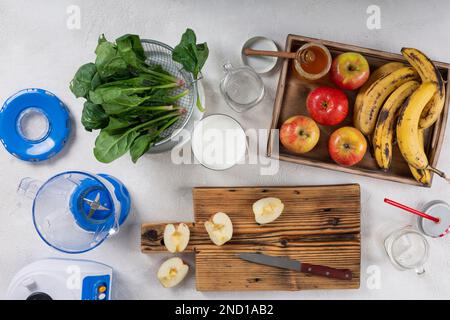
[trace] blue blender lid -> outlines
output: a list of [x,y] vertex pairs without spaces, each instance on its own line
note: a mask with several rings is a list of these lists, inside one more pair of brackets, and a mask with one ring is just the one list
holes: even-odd
[[70,133],[71,128],[69,112],[64,103],[49,91],[34,88],[22,90],[7,99],[0,112],[0,139],[7,151],[16,157],[22,160],[36,162],[49,159],[61,151],[66,143]]

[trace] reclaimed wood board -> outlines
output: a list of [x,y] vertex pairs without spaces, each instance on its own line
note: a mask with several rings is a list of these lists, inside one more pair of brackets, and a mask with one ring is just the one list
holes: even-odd
[[[351,167],[340,166],[331,159],[328,152],[328,138],[337,128],[353,124],[353,107],[357,91],[345,91],[349,101],[349,114],[343,122],[336,126],[319,126],[321,135],[319,142],[313,150],[304,154],[296,154],[285,149],[279,142],[278,130],[286,119],[295,115],[309,115],[306,109],[306,98],[310,91],[318,86],[323,85],[336,87],[327,77],[317,82],[309,82],[298,77],[294,68],[292,59],[284,59],[276,95],[271,126],[268,141],[267,156],[296,163],[344,172],[413,185],[424,186],[414,179],[407,164],[401,155],[396,144],[394,148],[391,168],[387,173],[380,170],[369,149],[362,161]],[[295,52],[304,44],[308,42],[315,42],[320,43],[328,48],[333,57],[348,51],[359,52],[366,58],[370,66],[371,71],[386,63],[394,61],[408,63],[401,54],[395,54],[367,48],[318,39],[295,35],[288,35],[286,43],[286,51]],[[434,61],[446,83],[446,94],[445,105],[441,116],[435,124],[425,132],[425,148],[431,166],[436,166],[443,143],[449,108],[450,90],[449,74],[450,64]]]
[[[188,222],[191,233],[191,239],[186,252],[194,252],[197,290],[204,291],[306,290],[311,289],[358,289],[360,284],[360,188],[357,184],[344,185],[287,187],[193,188],[193,195],[195,222]],[[241,260],[235,255],[241,252],[257,252],[277,256],[288,256],[306,263],[317,264],[342,269],[351,269],[354,278],[350,281],[338,280],[304,274],[298,272],[259,265]],[[221,247],[216,246],[211,242],[203,224],[215,213],[220,211],[227,213],[233,222],[234,232],[232,240]],[[285,205],[284,213],[274,222],[263,226],[256,224],[252,210],[252,204],[263,197],[279,197]],[[163,240],[163,231],[167,222],[162,223],[143,224],[141,234],[141,249],[143,253],[167,252]]]

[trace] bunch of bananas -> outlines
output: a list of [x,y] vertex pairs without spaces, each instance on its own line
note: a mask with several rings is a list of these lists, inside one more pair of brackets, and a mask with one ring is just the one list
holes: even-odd
[[367,136],[372,144],[374,157],[380,168],[386,171],[391,167],[393,143],[396,137],[401,154],[408,164],[412,174],[416,180],[427,186],[431,183],[431,171],[435,172],[442,176],[446,175],[430,166],[424,148],[424,131],[437,121],[443,109],[445,100],[445,91],[444,82],[439,71],[429,58],[420,51],[413,48],[403,48],[401,52],[411,66],[398,62],[387,63],[375,70],[365,84],[359,91],[355,101],[354,110],[354,126]]

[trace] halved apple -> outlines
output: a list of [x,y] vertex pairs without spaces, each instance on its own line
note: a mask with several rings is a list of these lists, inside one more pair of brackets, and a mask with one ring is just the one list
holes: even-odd
[[233,227],[232,222],[228,215],[222,212],[218,212],[212,216],[209,220],[205,222],[205,227],[208,233],[210,238],[215,245],[220,246],[224,244],[232,238],[233,232]]
[[181,252],[185,250],[189,242],[190,236],[190,231],[188,225],[181,223],[176,227],[172,224],[166,225],[164,232],[164,243],[168,251],[172,253]]
[[284,209],[284,205],[280,199],[272,197],[267,197],[269,198],[264,198],[257,201],[253,204],[253,210],[255,217],[256,222],[259,224],[266,224],[275,221],[282,213]]
[[189,266],[183,262],[183,260],[177,257],[175,257],[167,260],[161,265],[158,271],[157,276],[159,281],[165,288],[169,288],[177,286],[186,276],[189,270]]

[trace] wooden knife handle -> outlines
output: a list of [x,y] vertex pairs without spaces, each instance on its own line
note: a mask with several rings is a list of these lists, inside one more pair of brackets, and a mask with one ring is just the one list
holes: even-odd
[[345,269],[337,269],[319,265],[315,265],[306,263],[302,263],[301,266],[301,272],[325,277],[343,280],[351,280],[352,278],[352,274],[351,270]]

